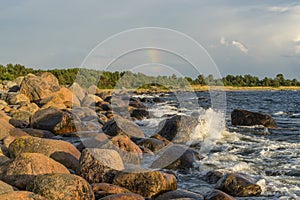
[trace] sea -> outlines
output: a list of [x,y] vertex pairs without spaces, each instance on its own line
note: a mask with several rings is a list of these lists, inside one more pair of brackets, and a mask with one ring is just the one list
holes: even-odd
[[[300,199],[300,91],[223,91],[221,95],[217,95],[213,92],[196,92],[164,93],[136,95],[134,97],[145,98],[151,98],[158,97],[163,101],[159,103],[150,102],[146,103],[151,115],[150,119],[141,120],[136,122],[148,137],[159,130],[159,123],[166,118],[175,114],[184,115],[194,115],[199,117],[199,124],[195,129],[193,136],[193,142],[200,144],[194,149],[198,151],[203,158],[196,164],[194,169],[184,173],[178,172],[177,175],[179,183],[178,187],[203,194],[204,193],[211,190],[214,186],[205,182],[204,177],[207,172],[211,170],[218,170],[225,173],[236,172],[245,174],[262,188],[262,194],[257,197],[241,197],[236,199],[258,200],[256,199],[279,199],[283,200],[296,199]],[[236,108],[252,111],[270,114],[275,120],[279,128],[275,129],[270,129],[260,126],[238,126],[236,127],[231,125],[231,112]],[[214,105],[217,99],[222,101],[222,108]]]

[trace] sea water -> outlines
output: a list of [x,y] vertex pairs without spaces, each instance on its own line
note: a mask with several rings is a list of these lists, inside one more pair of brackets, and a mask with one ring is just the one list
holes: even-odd
[[[237,91],[233,92],[226,92],[226,98],[227,106],[225,114],[211,108],[211,100],[209,92],[199,92],[192,95],[184,94],[179,98],[184,98],[185,103],[189,101],[193,102],[197,101],[197,108],[187,103],[181,106],[177,96],[170,94],[165,95],[161,98],[165,101],[162,103],[150,103],[147,105],[151,114],[151,118],[137,122],[148,137],[157,132],[161,121],[174,114],[189,115],[196,111],[199,113],[199,124],[196,128],[193,135],[193,141],[200,144],[199,152],[205,158],[198,162],[198,167],[185,174],[178,173],[179,183],[179,187],[193,191],[203,193],[212,189],[215,186],[208,184],[203,180],[204,174],[210,170],[219,170],[225,172],[237,172],[246,174],[255,182],[260,185],[263,191],[261,196],[257,197],[237,198],[240,199],[300,199],[300,91]],[[259,112],[268,113],[275,119],[279,127],[278,129],[268,129],[261,126],[241,127],[235,127],[231,125],[230,113],[237,108]]]

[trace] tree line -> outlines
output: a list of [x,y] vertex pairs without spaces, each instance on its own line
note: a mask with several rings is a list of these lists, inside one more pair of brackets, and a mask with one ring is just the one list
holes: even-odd
[[212,75],[206,76],[202,74],[197,77],[198,78],[193,79],[189,77],[182,78],[175,75],[169,76],[149,76],[142,73],[133,73],[129,71],[123,72],[114,72],[85,69],[76,68],[62,69],[53,69],[45,70],[29,68],[19,64],[8,64],[5,66],[0,64],[0,83],[7,80],[11,81],[18,77],[24,76],[30,73],[35,74],[42,72],[50,72],[57,77],[60,84],[63,85],[70,85],[75,81],[79,83],[83,86],[87,86],[93,83],[100,88],[109,89],[116,87],[134,88],[141,87],[145,88],[157,85],[166,86],[170,88],[174,87],[183,87],[189,84],[202,86],[209,85],[220,85],[238,87],[244,87],[267,86],[271,87],[290,86],[300,86],[300,82],[296,79],[286,79],[283,74],[278,74],[273,78],[266,77],[262,79],[248,74],[246,75],[228,75],[222,78],[216,78]]

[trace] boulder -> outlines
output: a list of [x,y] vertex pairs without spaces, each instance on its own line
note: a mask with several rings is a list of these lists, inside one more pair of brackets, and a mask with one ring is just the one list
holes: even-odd
[[93,94],[94,95],[95,94],[96,95],[101,93],[101,89],[100,89],[95,85],[91,85],[87,90],[88,94]]
[[46,198],[37,194],[35,194],[31,192],[25,191],[11,191],[6,193],[0,194],[0,199],[3,200],[47,200]]
[[30,100],[26,95],[18,93],[13,92],[9,92],[6,100],[9,105],[14,105],[25,104],[25,105],[30,103]]
[[76,175],[68,174],[46,174],[44,175],[38,175],[34,180],[33,184],[28,187],[29,190],[35,193],[45,197],[48,199],[63,200],[93,200],[95,199],[93,191],[90,185],[82,178]]
[[142,109],[146,109],[146,107],[139,99],[131,98],[130,97],[129,106],[136,108]]
[[152,150],[150,151],[154,152],[158,151],[167,145],[164,141],[153,138],[144,138],[146,139],[142,139],[138,141],[137,142],[138,145],[146,148]]
[[40,109],[38,105],[34,103],[28,103],[30,104],[23,105],[17,109],[19,110],[17,111],[25,111],[31,113],[32,115]]
[[[30,118],[31,120],[32,113],[26,111],[22,111],[19,110],[15,111],[13,114],[12,112],[12,117],[13,119],[26,122],[28,125],[30,122]],[[25,128],[23,127],[17,127],[20,128]]]
[[119,172],[115,177],[113,183],[122,187],[124,187],[135,193],[136,193],[144,197],[149,197],[151,198],[157,196],[162,193],[169,191],[176,190],[177,188],[177,181],[174,175],[168,174],[162,173],[164,172],[154,171],[144,171],[140,172]]
[[131,114],[131,118],[132,117],[138,120],[141,120],[145,118],[150,118],[150,115],[148,111],[143,109],[134,109]]
[[125,164],[140,164],[142,159],[142,151],[135,143],[131,141],[129,137],[125,135],[118,135],[108,140],[100,146],[101,148],[106,149],[112,149],[118,152],[120,155],[122,159]]
[[12,186],[0,180],[0,195],[4,193],[10,192],[14,191],[14,190]]
[[89,94],[85,96],[81,103],[82,108],[83,107],[87,107],[94,106],[98,103],[102,103],[104,101],[101,98],[93,94]]
[[105,123],[102,129],[103,129],[104,133],[105,133],[111,136],[122,135],[126,135],[130,137],[144,138],[144,133],[139,129],[137,125],[130,121],[124,118],[117,115],[113,119]]
[[102,200],[143,200],[145,199],[141,196],[137,194],[130,193],[126,193],[124,194],[116,194],[107,196],[103,198],[100,199]]
[[81,101],[84,99],[85,95],[86,95],[84,90],[82,88],[78,83],[75,82],[68,88],[72,91],[73,95],[73,96],[77,97],[78,100]]
[[256,112],[247,111],[247,110],[236,109],[231,113],[231,117],[232,125],[237,126],[237,125],[242,126],[247,126],[262,125],[268,128],[278,128],[278,127],[274,119],[269,115]]
[[234,200],[236,199],[231,196],[219,190],[212,190],[212,191],[205,195],[205,199],[208,200]]
[[199,200],[204,200],[204,197],[201,195],[196,193],[181,189],[177,189],[177,190],[164,193],[165,194],[160,195],[156,198],[154,199],[157,200],[178,199],[178,200],[182,199],[186,199],[186,198],[190,199]]
[[53,108],[46,108],[48,109],[43,109],[38,111],[32,116],[31,121],[31,127],[37,129],[49,130],[55,134],[63,134],[76,132],[76,127],[74,119],[77,120],[73,114],[69,111],[65,110],[60,110]]
[[165,120],[161,122],[159,126],[161,128],[158,134],[170,141],[174,143],[186,143],[191,142],[193,133],[194,133],[195,129],[198,124],[198,120],[195,118],[187,116],[181,115],[177,115]]
[[9,146],[9,150],[10,154],[12,157],[16,157],[21,154],[24,153],[40,153],[52,158],[53,159],[62,164],[68,168],[75,170],[77,169],[79,163],[80,153],[76,148],[75,146],[70,143],[64,141],[48,139],[33,137],[29,136],[21,137],[15,139]]
[[61,87],[59,91],[55,92],[50,96],[40,101],[41,102],[39,103],[43,105],[42,108],[49,108],[49,107],[62,109],[65,108],[71,108],[74,106],[80,106],[80,102],[77,97],[73,95],[72,91],[65,87]]
[[10,124],[17,128],[26,128],[29,124],[25,121],[20,120],[12,118],[9,120],[9,122]]
[[26,76],[25,76],[21,84],[20,93],[26,95],[30,100],[31,101],[38,101],[52,95],[52,93],[58,91],[60,88],[57,78],[52,74],[48,72],[44,72],[36,75],[30,74]]
[[207,172],[205,176],[204,175],[204,179],[207,183],[211,184],[214,184],[218,182],[218,180],[219,180],[223,177],[223,173],[219,171],[214,170],[212,171]]
[[21,189],[25,189],[28,184],[31,183],[36,175],[51,173],[64,173],[69,174],[69,171],[66,167],[50,158],[42,154],[36,153],[24,153],[19,155],[8,165],[7,169],[3,175],[2,174],[2,179],[6,182],[16,187]]
[[0,100],[0,110],[2,110],[6,107],[8,106],[7,102],[3,101],[5,100]]
[[196,162],[196,158],[194,153],[188,146],[180,145],[171,145],[164,149],[164,150],[162,154],[160,154],[160,157],[152,163],[151,168],[156,168],[163,169],[161,168],[176,170],[180,169],[181,170],[186,170],[192,168],[193,168],[193,164]]
[[119,186],[106,183],[94,183],[96,184],[92,184],[92,188],[94,192],[96,199],[110,195],[117,194],[127,193],[131,193],[131,191],[130,191],[125,188],[123,188]]
[[241,175],[236,173],[232,173],[230,174],[225,175],[217,182],[216,187],[216,189],[218,189],[228,194],[235,196],[243,197],[252,196],[257,196],[261,194],[262,190],[260,186],[247,179]]
[[108,149],[104,149],[88,148],[89,149],[84,149],[80,158],[80,165],[78,170],[78,174],[90,183],[97,183],[104,182],[111,183],[113,179],[117,172],[123,170],[124,168],[123,162],[121,158],[117,152],[113,150]]
[[55,136],[51,131],[38,129],[29,128],[25,128],[21,130],[23,131],[30,135],[31,136],[42,138],[51,138]]
[[0,131],[0,140],[1,140],[8,136],[24,136],[28,135],[28,134],[13,126],[7,121],[8,120],[4,118],[0,118],[0,122],[1,126]]
[[77,117],[81,119],[93,116],[94,118],[94,116],[97,117],[97,112],[96,114],[95,110],[92,109],[87,107],[76,107],[72,109],[72,113],[76,115]]

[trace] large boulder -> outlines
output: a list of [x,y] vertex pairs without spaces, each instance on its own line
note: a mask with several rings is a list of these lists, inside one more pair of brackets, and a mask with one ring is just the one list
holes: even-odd
[[207,194],[205,195],[205,199],[208,200],[234,200],[236,199],[231,196],[219,190],[213,190],[211,191]]
[[155,200],[161,200],[174,199],[178,199],[178,200],[182,199],[186,199],[200,200],[204,200],[204,197],[201,195],[196,193],[181,189],[177,189],[177,190],[164,193],[164,194],[158,196]]
[[42,154],[36,153],[24,153],[19,155],[8,165],[7,169],[3,175],[2,174],[2,179],[6,182],[16,187],[21,189],[25,189],[28,184],[32,182],[35,176],[40,174],[55,173],[64,173],[69,174],[69,171],[66,167],[50,158]]
[[144,133],[139,129],[137,125],[130,121],[120,116],[116,115],[113,119],[105,123],[102,129],[103,129],[104,133],[105,133],[111,136],[122,135],[126,135],[130,137],[144,138]]
[[80,165],[78,170],[78,174],[90,183],[97,183],[104,182],[111,183],[114,177],[117,173],[119,171],[123,170],[124,168],[123,162],[120,156],[116,151],[108,149],[104,149],[88,148],[89,149],[84,149],[80,158]]
[[123,194],[116,194],[107,196],[103,198],[100,199],[102,200],[143,200],[145,199],[141,196],[137,194],[129,193],[125,193]]
[[5,137],[10,136],[24,136],[28,135],[28,134],[19,129],[14,127],[14,126],[10,124],[8,120],[4,118],[0,118],[0,125],[1,123],[0,132],[0,140],[3,140]]
[[38,129],[29,128],[25,128],[21,130],[23,131],[30,135],[31,136],[42,138],[51,138],[55,136],[51,131]]
[[13,105],[24,104],[22,105],[26,104],[25,105],[30,103],[30,100],[26,95],[18,93],[10,92],[9,92],[6,100],[9,105]]
[[31,127],[37,129],[41,129],[48,130],[56,134],[63,134],[76,132],[76,126],[75,119],[76,121],[76,116],[71,113],[70,111],[64,110],[60,110],[53,108],[46,108],[48,109],[43,109],[38,111],[32,116],[31,121]]
[[133,193],[127,189],[116,185],[105,183],[94,183],[96,184],[92,184],[92,188],[94,192],[95,196],[97,199],[103,197],[110,195],[126,193]]
[[90,185],[82,178],[78,176],[70,174],[46,174],[44,175],[38,175],[34,180],[33,184],[28,187],[29,190],[35,193],[45,197],[48,199],[63,200],[95,200],[94,194]]
[[177,115],[165,120],[160,123],[159,127],[162,127],[158,133],[160,135],[170,141],[174,143],[184,143],[191,142],[193,133],[194,133],[195,129],[198,124],[198,120],[195,118],[183,115]]
[[245,177],[241,175],[236,173],[231,173],[233,174],[228,174],[223,176],[217,183],[216,185],[216,189],[218,189],[224,192],[234,196],[244,197],[251,196],[257,196],[261,194],[262,190],[260,186],[245,178]]
[[52,158],[53,159],[62,164],[68,168],[75,170],[77,169],[79,163],[80,153],[76,148],[75,146],[70,143],[64,141],[48,139],[38,138],[36,137],[27,136],[23,137],[20,137],[15,139],[9,146],[9,150],[10,154],[12,157],[16,157],[21,154],[24,153],[40,153]]
[[40,109],[38,105],[34,103],[28,103],[30,104],[23,105],[17,109],[19,110],[17,111],[25,111],[31,113],[32,115]]
[[156,168],[163,169],[161,168],[176,170],[180,169],[181,170],[186,170],[192,168],[193,168],[193,164],[196,162],[196,158],[194,153],[188,146],[180,145],[171,145],[166,148],[162,154],[160,154],[160,157],[153,162],[151,166],[151,168]]
[[93,94],[89,94],[85,96],[81,103],[81,106],[84,107],[94,106],[98,103],[102,103],[103,101],[104,100],[99,97]]
[[232,125],[237,126],[237,125],[241,126],[245,126],[262,125],[268,128],[276,128],[278,127],[274,119],[269,115],[256,112],[246,111],[248,110],[235,109],[231,114],[231,119]]
[[20,93],[26,95],[30,100],[31,101],[37,101],[45,98],[52,95],[52,93],[58,91],[60,88],[58,81],[58,79],[52,74],[48,72],[44,72],[36,75],[30,74],[24,77],[24,78],[21,84]]
[[77,97],[73,95],[72,91],[65,87],[61,87],[59,91],[55,92],[50,96],[40,101],[40,104],[44,105],[41,107],[44,108],[50,108],[48,107],[57,108],[70,108],[74,106],[80,106],[80,102],[78,98]]
[[204,175],[204,179],[207,183],[211,184],[215,184],[222,178],[224,174],[222,172],[214,170],[207,172],[205,176]]
[[142,150],[132,141],[131,141],[129,137],[125,135],[118,135],[108,140],[100,146],[101,148],[106,149],[112,149],[117,151],[120,155],[122,159],[125,164],[140,164],[142,159]]
[[73,96],[78,97],[76,98],[80,100],[78,101],[82,101],[84,99],[85,95],[86,95],[84,90],[82,88],[78,83],[75,82],[68,88],[72,91],[73,95]]
[[47,200],[46,198],[37,194],[31,192],[25,191],[11,191],[6,193],[0,194],[0,199],[3,200]]
[[28,125],[30,122],[30,120],[32,116],[32,113],[26,111],[22,111],[18,110],[12,113],[12,117],[13,119],[26,122]]
[[161,149],[167,145],[163,140],[161,140],[153,138],[144,138],[146,139],[142,139],[138,141],[137,142],[138,145],[151,150],[153,152],[159,151]]
[[154,197],[162,193],[169,191],[176,190],[177,188],[177,181],[174,175],[168,174],[162,172],[156,171],[143,171],[141,172],[119,172],[114,179],[113,183],[122,187],[124,187],[135,193],[139,194],[145,197]]
[[12,186],[0,180],[0,195],[4,193],[10,192],[14,191],[14,190]]

